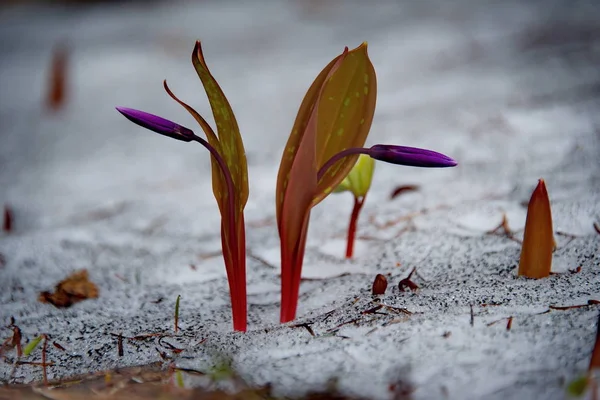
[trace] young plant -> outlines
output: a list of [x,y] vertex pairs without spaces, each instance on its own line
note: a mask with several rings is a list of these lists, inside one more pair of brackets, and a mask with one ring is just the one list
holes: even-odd
[[523,241],[519,264],[518,275],[537,279],[547,277],[550,275],[552,260],[552,254],[555,244],[553,232],[551,211],[549,199],[544,180],[540,179],[529,201]]
[[354,197],[354,204],[350,219],[347,237],[346,258],[350,259],[353,255],[353,251],[356,233],[356,228],[359,215],[366,199],[367,193],[371,185],[375,164],[375,160],[362,153],[349,173],[339,185],[335,188],[334,193],[338,193],[346,191],[350,191]]
[[424,167],[449,167],[458,165],[453,159],[433,151],[401,146],[377,145],[363,149],[373,118],[376,100],[376,78],[375,71],[367,53],[367,45],[364,43],[350,52],[347,48],[324,68],[308,90],[302,102],[281,160],[276,191],[276,208],[281,250],[282,276],[281,312],[280,317],[281,322],[288,322],[295,318],[298,300],[300,280],[310,214],[311,209],[331,193],[349,173],[361,153],[375,159],[397,164]]
[[192,54],[192,62],[206,92],[217,128],[216,134],[204,118],[191,107],[176,97],[164,81],[164,88],[168,94],[194,117],[206,135],[207,140],[195,135],[192,130],[160,117],[140,111],[117,106],[118,111],[131,121],[141,126],[163,135],[186,142],[194,141],[200,143],[211,153],[212,179],[213,192],[217,202],[221,216],[221,239],[231,298],[234,330],[245,331],[247,326],[245,226],[243,212],[248,196],[248,180],[247,163],[243,144],[235,116],[226,97],[208,68],[202,52],[201,43],[197,41]]

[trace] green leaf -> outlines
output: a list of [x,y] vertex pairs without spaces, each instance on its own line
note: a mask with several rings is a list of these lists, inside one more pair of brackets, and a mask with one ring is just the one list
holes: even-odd
[[356,198],[364,197],[367,193],[371,185],[375,164],[375,160],[369,156],[364,154],[361,154],[353,167],[344,180],[338,185],[333,193],[337,193],[345,191],[351,191]]
[[[308,90],[302,102],[296,117],[291,133],[285,146],[278,173],[276,193],[276,202],[277,220],[280,221],[286,189],[290,179],[290,173],[293,165],[297,157],[298,151],[307,131],[309,120],[319,96],[323,85],[328,77],[331,70],[341,57],[345,57],[345,53],[333,59],[319,74]],[[304,164],[306,175],[312,174],[317,175],[316,162],[312,161]],[[310,138],[305,145],[316,146],[316,138]],[[309,133],[313,135],[316,134],[316,128],[314,125]]]
[[23,355],[25,356],[29,356],[35,349],[39,344],[43,338],[43,335],[40,335],[27,344],[23,349]]
[[178,330],[179,313],[180,307],[180,303],[181,295],[178,295],[176,299],[175,310],[175,316],[174,314],[175,322],[175,332],[179,331]]
[[[367,53],[367,46],[365,42],[362,45],[350,51],[333,75],[325,83],[319,104],[318,111],[317,167],[319,168],[333,156],[343,150],[353,147],[363,147],[370,129],[375,110],[377,88],[375,71]],[[313,206],[317,204],[330,194],[347,175],[355,163],[358,156],[346,157],[329,169],[318,184],[317,192],[313,201]]]
[[177,385],[179,388],[183,388],[185,387],[183,377],[183,375],[180,370],[176,370],[176,373],[175,371]]
[[575,397],[580,397],[584,395],[587,389],[589,381],[587,376],[582,376],[575,379],[570,382],[567,386],[566,390],[569,395]]
[[[224,159],[231,173],[236,191],[236,212],[241,212],[246,204],[249,195],[247,163],[245,151],[237,122],[234,113],[225,95],[208,68],[203,55],[200,41],[197,41],[192,56],[192,62],[203,85],[208,98],[217,127],[218,140],[220,145],[219,152]],[[213,167],[213,181],[216,173],[225,189],[225,183],[220,170]],[[209,143],[214,146],[209,136]],[[223,191],[218,195],[223,197]]]

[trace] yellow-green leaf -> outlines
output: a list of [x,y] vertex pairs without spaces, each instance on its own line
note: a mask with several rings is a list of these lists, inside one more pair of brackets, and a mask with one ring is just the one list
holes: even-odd
[[346,191],[351,191],[357,199],[366,195],[371,185],[375,164],[375,160],[369,156],[364,154],[361,154],[352,169],[340,184],[335,188],[334,193]]
[[[217,128],[217,132],[219,144],[219,152],[225,161],[231,173],[236,192],[236,211],[241,212],[246,204],[248,196],[248,175],[245,151],[235,116],[227,99],[222,90],[206,65],[200,42],[198,40],[192,55],[192,62],[203,85],[211,107]],[[213,163],[213,182],[217,177],[221,182],[220,190],[226,189],[224,179],[219,169]],[[224,198],[223,193],[215,193],[217,199]],[[214,138],[208,136],[209,143],[214,146]]]
[[28,357],[39,344],[43,338],[43,335],[40,335],[27,344],[23,349],[23,355]]
[[[376,105],[376,76],[375,71],[367,53],[367,43],[363,44],[350,51],[324,85],[318,110],[317,145],[317,164],[319,168],[333,156],[341,151],[351,147],[363,147],[370,129]],[[313,206],[323,200],[347,175],[355,163],[358,156],[351,156],[343,159],[330,168],[320,181],[313,202]]]
[[[285,194],[290,177],[290,172],[296,158],[300,144],[306,133],[309,120],[320,93],[323,85],[333,67],[340,58],[345,57],[347,51],[347,47],[343,54],[333,59],[319,74],[308,90],[302,102],[300,107],[290,135],[286,144],[280,164],[277,181],[276,196],[276,210],[278,225],[280,225],[282,208]],[[309,165],[304,166],[306,175],[311,174],[317,175],[316,162]],[[315,146],[314,141],[311,146]]]
[[577,378],[571,381],[567,386],[566,390],[569,395],[575,397],[581,397],[586,392],[589,382],[588,377],[584,375]]
[[[219,140],[211,127],[203,117],[190,106],[178,98],[169,88],[165,79],[163,83],[164,88],[170,97],[180,104],[183,107],[194,117],[205,133],[208,141],[220,155],[221,153]],[[211,156],[212,182],[213,192],[220,210],[221,215],[224,215],[226,194],[227,192],[227,187],[219,165],[215,159]]]

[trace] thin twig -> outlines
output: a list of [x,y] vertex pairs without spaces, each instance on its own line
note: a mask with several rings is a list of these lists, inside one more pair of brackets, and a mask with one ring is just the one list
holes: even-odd
[[316,336],[313,330],[309,324],[307,323],[299,323],[301,324],[292,325],[291,327],[295,328],[296,327],[301,327],[306,329],[311,336]]

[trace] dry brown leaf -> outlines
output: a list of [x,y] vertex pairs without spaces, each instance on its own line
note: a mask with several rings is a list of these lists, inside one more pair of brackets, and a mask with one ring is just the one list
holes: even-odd
[[57,307],[68,307],[82,300],[93,298],[97,298],[99,293],[98,288],[95,284],[88,279],[88,271],[84,269],[83,270],[77,271],[58,284],[54,293],[48,292],[42,292],[39,297],[39,301],[46,303],[50,303]]

